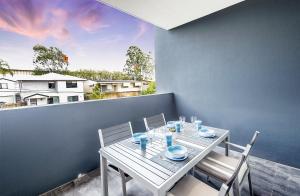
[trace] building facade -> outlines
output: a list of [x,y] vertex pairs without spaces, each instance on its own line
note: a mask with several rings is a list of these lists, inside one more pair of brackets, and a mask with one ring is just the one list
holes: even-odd
[[98,84],[100,88],[100,92],[105,94],[104,97],[107,98],[114,98],[121,97],[136,96],[140,95],[141,91],[147,88],[148,82],[144,81],[126,80],[103,80],[99,81],[86,81],[84,85],[85,92],[87,92],[91,93],[94,87]]
[[14,76],[15,75],[33,75],[34,71],[35,70],[29,69],[11,69],[11,70]]
[[50,104],[71,102],[80,101],[84,100],[84,87],[83,83],[87,80],[81,78],[70,76],[53,73],[38,76],[28,75],[24,75],[4,76],[0,77],[0,104],[11,104],[24,103],[27,105],[43,105]]

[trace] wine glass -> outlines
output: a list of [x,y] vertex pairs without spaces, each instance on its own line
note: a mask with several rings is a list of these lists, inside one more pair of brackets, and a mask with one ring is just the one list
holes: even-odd
[[155,137],[155,128],[153,127],[148,127],[147,132],[147,136],[149,139],[152,146],[152,142]]
[[186,117],[184,116],[179,116],[179,121],[181,122],[181,126],[183,129],[184,125],[185,121],[186,121]]
[[191,123],[194,123],[197,119],[197,117],[195,116],[191,116]]

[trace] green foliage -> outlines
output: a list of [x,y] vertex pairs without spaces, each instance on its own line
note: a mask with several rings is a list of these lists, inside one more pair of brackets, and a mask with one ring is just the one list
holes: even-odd
[[127,58],[123,71],[136,80],[145,80],[152,79],[153,70],[154,68],[150,54],[148,54],[144,53],[141,49],[136,46],[130,46],[126,53]]
[[0,74],[4,75],[9,74],[12,76],[13,76],[13,72],[11,71],[10,67],[7,62],[1,59],[0,60]]
[[93,93],[87,94],[86,93],[86,97],[88,100],[99,99],[103,99],[105,94],[101,92],[100,85],[98,82],[93,89],[92,92]]
[[84,70],[80,70],[76,71],[68,71],[66,74],[86,79],[95,81],[104,80],[131,80],[132,78],[126,74],[122,72],[114,71],[115,72],[103,71],[102,71]]
[[55,47],[50,47],[48,48],[44,46],[38,44],[33,47],[34,54],[33,63],[35,65],[35,69],[34,74],[38,75],[50,72],[54,72],[59,73],[65,72],[68,68],[68,61],[67,57],[59,48]]
[[154,94],[156,91],[156,83],[153,81],[148,84],[148,88],[147,89],[142,91],[141,94],[143,95]]

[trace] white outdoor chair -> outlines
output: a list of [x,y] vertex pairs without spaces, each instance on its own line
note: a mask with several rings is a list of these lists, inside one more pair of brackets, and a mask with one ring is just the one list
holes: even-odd
[[246,158],[243,154],[240,160],[239,159],[238,165],[233,174],[226,182],[222,184],[220,190],[215,189],[201,181],[190,175],[187,175],[180,180],[167,194],[167,196],[201,196],[199,195],[208,196],[227,196],[232,191],[231,189],[233,185],[244,162]]
[[[195,171],[199,171],[205,174],[209,177],[212,177],[222,182],[226,182],[229,178],[230,179],[237,167],[239,162],[238,158],[226,156],[222,154],[213,151],[208,154],[205,158],[198,163],[195,168]],[[241,189],[241,185],[247,175],[248,179],[249,191],[250,195],[253,196],[253,191],[251,181],[250,168],[248,162],[248,157],[249,153],[255,142],[257,137],[260,132],[256,131],[253,136],[249,144],[245,147],[235,144],[228,142],[224,142],[227,144],[238,149],[243,150],[243,154],[245,157],[245,161],[242,166],[239,173],[238,172],[237,180],[234,185],[235,195],[240,195]]]
[[[132,133],[133,133],[132,129],[131,122],[127,122],[129,123],[125,123],[111,127],[103,129],[100,129],[98,130],[100,142],[101,147],[104,147],[129,138],[132,137]],[[130,180],[132,179],[129,175],[125,173],[120,169],[113,165],[109,163],[108,164],[108,168],[110,168],[114,171],[118,172],[119,173],[121,177],[121,181],[122,185],[123,196],[126,196],[126,183]]]
[[152,130],[150,129],[157,128],[163,126],[167,125],[166,124],[166,121],[163,113],[149,117],[145,117],[144,120],[145,126],[147,131]]

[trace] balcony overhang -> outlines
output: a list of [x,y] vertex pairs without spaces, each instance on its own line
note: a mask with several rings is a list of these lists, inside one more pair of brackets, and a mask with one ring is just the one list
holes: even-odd
[[200,18],[223,9],[231,6],[243,1],[245,0],[191,0],[187,1],[179,0],[158,0],[160,1],[152,0],[97,0],[100,2],[143,20],[166,30],[169,30],[184,24]]

